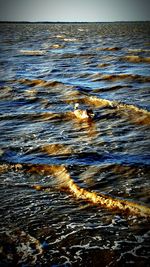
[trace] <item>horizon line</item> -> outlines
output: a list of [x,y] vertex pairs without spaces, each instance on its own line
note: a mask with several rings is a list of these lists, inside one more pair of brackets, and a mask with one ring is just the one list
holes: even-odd
[[122,22],[120,23],[129,22],[150,22],[150,20],[117,20],[115,21],[116,20],[112,21],[49,21],[45,20],[44,22],[44,20],[42,21],[38,20],[40,21],[36,21],[20,20],[0,20],[0,23],[111,23]]

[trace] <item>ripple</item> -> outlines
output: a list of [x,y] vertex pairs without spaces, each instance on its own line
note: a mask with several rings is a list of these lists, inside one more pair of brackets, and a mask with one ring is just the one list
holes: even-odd
[[150,63],[150,57],[143,57],[136,55],[130,55],[126,56],[125,55],[122,59],[121,57],[121,60],[130,62],[135,63],[141,63],[139,62],[146,63]]

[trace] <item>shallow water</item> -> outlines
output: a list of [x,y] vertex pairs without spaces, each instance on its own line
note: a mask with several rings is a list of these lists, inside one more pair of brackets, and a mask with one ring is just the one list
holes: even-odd
[[[149,266],[149,246],[150,238],[149,219],[150,215],[149,198],[150,159],[149,155],[150,117],[149,95],[150,75],[149,67],[150,61],[150,23],[50,24],[4,24],[0,23],[0,47],[1,51],[0,60],[1,68],[0,77],[0,145],[1,164],[0,169],[0,182],[1,214],[0,225],[1,239],[0,262],[5,266]],[[79,103],[81,109],[91,108],[95,115],[93,119],[78,119],[74,114],[74,103]]]

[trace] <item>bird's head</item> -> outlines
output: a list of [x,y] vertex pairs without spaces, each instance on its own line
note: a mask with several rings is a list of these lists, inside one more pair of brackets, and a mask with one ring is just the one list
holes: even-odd
[[79,107],[79,103],[75,103],[74,108],[76,111]]

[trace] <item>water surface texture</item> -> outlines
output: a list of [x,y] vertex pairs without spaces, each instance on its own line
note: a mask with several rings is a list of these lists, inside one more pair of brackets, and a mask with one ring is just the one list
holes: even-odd
[[[150,238],[150,230],[149,226],[150,210],[149,204],[150,194],[149,180],[150,174],[149,140],[150,132],[150,108],[149,104],[150,72],[150,23],[103,23],[81,24],[30,24],[0,23],[0,62],[1,66],[0,77],[0,195],[1,202],[0,229],[1,242],[0,247],[0,262],[2,266],[115,266],[149,266],[150,254],[149,250]],[[78,102],[80,110],[93,109],[94,118],[88,119],[77,118],[74,113],[74,106]]]

